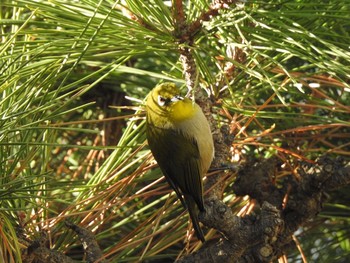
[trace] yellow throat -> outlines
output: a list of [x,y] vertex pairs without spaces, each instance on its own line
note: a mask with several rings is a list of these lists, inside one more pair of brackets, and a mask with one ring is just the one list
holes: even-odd
[[169,120],[176,123],[184,121],[193,117],[198,109],[194,106],[196,106],[190,99],[186,98],[183,99],[176,102],[171,106]]

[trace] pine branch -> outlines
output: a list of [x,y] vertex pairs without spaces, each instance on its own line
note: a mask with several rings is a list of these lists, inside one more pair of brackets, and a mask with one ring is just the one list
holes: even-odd
[[[205,225],[215,228],[223,234],[222,238],[218,243],[206,245],[196,253],[186,256],[177,262],[270,262],[278,259],[289,246],[293,245],[292,235],[299,228],[315,217],[321,210],[326,198],[325,193],[345,186],[350,184],[350,166],[339,159],[334,160],[324,156],[318,160],[316,164],[301,164],[298,180],[294,175],[290,175],[283,183],[281,188],[277,188],[274,182],[274,172],[279,166],[275,158],[259,162],[251,162],[241,169],[233,190],[240,195],[249,195],[257,200],[261,207],[256,213],[242,218],[235,216],[225,204],[216,198],[207,202],[206,213],[200,215]],[[286,196],[288,201],[284,204]]]
[[[195,39],[196,34],[199,32],[203,25],[203,22],[208,21],[219,14],[219,10],[223,9],[228,7],[228,5],[238,2],[234,0],[221,0],[223,1],[218,0],[213,2],[210,6],[208,10],[204,11],[197,19],[197,20],[189,24],[185,24],[185,17],[181,0],[176,0],[173,8],[175,27],[174,37],[177,39],[180,44],[179,46],[180,60],[182,63],[187,87],[190,91],[194,90],[197,94],[198,90],[196,86],[195,87],[195,82],[197,78],[197,74],[195,61],[193,57],[192,50],[192,46]],[[199,94],[196,99],[203,100],[203,96]]]
[[78,236],[80,240],[83,245],[85,253],[87,258],[87,262],[102,262],[100,263],[107,262],[101,258],[103,258],[103,254],[98,244],[95,239],[95,237],[91,232],[86,229],[72,223],[68,221],[65,221],[67,227],[73,230]]
[[[34,240],[30,240],[26,238],[24,234],[23,229],[19,229],[17,234],[20,241],[27,246],[27,249],[23,250],[22,257],[23,262],[26,263],[38,262],[39,263],[43,262],[48,263],[72,263],[76,262],[62,252],[52,249],[48,248],[48,237],[45,231],[40,232],[40,237]],[[74,231],[78,236],[84,248],[86,256],[86,262],[106,262],[103,258],[103,254],[98,244],[95,239],[95,236],[91,232],[68,221],[65,221],[66,226]]]
[[22,244],[26,244],[28,245],[27,249],[23,250],[22,255],[22,261],[25,263],[32,263],[36,262],[41,263],[45,262],[46,263],[74,263],[75,261],[68,257],[63,253],[59,251],[48,248],[48,237],[45,231],[40,232],[40,237],[32,241],[28,240],[19,233],[19,239]]

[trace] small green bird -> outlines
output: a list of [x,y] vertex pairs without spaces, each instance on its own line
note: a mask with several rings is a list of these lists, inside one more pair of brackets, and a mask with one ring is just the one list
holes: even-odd
[[154,88],[149,94],[146,101],[147,117],[147,137],[149,146],[153,154],[169,184],[174,190],[184,206],[188,209],[197,236],[203,243],[205,240],[204,235],[199,225],[198,214],[199,211],[205,211],[203,199],[203,185],[202,178],[209,168],[214,156],[214,149],[212,136],[208,122],[200,107],[188,98],[181,96],[179,90],[174,83],[163,83]]

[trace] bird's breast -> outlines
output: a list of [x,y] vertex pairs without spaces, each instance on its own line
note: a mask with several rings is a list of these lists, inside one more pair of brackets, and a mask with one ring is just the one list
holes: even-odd
[[175,125],[177,129],[178,129],[189,138],[194,138],[197,143],[200,155],[202,170],[205,174],[209,168],[214,157],[214,149],[213,140],[209,124],[205,116],[199,106],[195,105],[197,108],[193,117],[180,122]]

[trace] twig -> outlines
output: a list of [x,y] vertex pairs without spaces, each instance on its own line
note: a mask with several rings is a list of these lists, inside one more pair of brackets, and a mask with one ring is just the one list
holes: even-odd
[[95,236],[89,231],[72,223],[68,221],[65,221],[66,226],[68,227],[77,233],[84,248],[86,255],[87,259],[85,260],[89,263],[99,262],[101,263],[106,262],[103,258],[103,254],[98,244],[95,239]]

